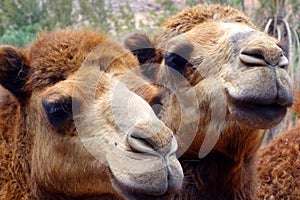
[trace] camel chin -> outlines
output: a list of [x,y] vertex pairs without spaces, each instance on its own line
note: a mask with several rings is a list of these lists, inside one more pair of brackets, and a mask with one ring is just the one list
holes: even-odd
[[[172,196],[176,194],[176,191],[179,191],[181,187],[182,177],[182,171],[180,170],[180,165],[176,158],[175,152],[176,148],[171,154],[164,157],[158,154],[139,153],[127,152],[120,153],[119,151],[111,152],[107,154],[106,158],[112,174],[112,182],[114,189],[124,196],[127,199],[143,199],[164,198]],[[172,143],[176,143],[175,137]],[[149,182],[149,177],[153,181]]]

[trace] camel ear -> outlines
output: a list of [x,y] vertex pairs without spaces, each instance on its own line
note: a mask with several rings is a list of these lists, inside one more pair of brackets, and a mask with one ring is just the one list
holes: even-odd
[[124,43],[124,47],[130,50],[138,59],[141,65],[146,63],[152,60],[156,57],[157,57],[157,53],[155,48],[150,39],[143,33],[135,33],[131,35],[130,35],[125,39]]
[[26,57],[24,53],[20,50],[14,47],[8,46],[2,46],[4,47],[0,47],[0,84],[5,88],[11,92],[13,94],[19,99],[23,98],[27,95],[26,94],[23,90],[26,80],[29,67],[29,61]]

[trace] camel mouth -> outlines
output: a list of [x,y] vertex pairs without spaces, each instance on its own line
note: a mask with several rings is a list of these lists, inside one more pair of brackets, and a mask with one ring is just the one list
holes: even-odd
[[275,101],[272,101],[275,103],[265,103],[268,102],[272,102],[268,100],[266,100],[264,104],[262,100],[258,102],[252,101],[251,103],[248,101],[239,101],[228,98],[230,99],[229,107],[229,111],[232,116],[240,122],[242,122],[244,125],[249,126],[256,128],[263,129],[268,129],[273,127],[279,123],[284,117],[287,111],[287,106],[280,105],[280,104]]
[[136,194],[126,194],[124,195],[126,199],[135,200],[154,200],[152,199],[161,200],[170,199],[174,199],[174,198],[176,194],[177,193],[169,192],[164,193],[166,194],[155,196],[150,195]]
[[176,193],[176,191],[179,191],[182,185],[183,175],[182,169],[176,157],[175,153],[166,157],[158,156],[145,153],[123,152],[123,155],[118,152],[111,151],[107,156],[108,165],[112,174],[112,181],[114,189],[128,199],[166,199],[162,197],[166,197]]

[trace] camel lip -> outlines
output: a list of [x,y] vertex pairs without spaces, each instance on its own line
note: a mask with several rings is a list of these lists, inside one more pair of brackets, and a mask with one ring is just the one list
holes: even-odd
[[225,92],[228,103],[240,107],[246,107],[244,108],[251,107],[279,107],[286,108],[292,106],[294,100],[293,95],[289,95],[287,92],[285,95],[281,94],[282,95],[276,94],[268,94],[270,95],[264,94],[260,95],[246,94],[242,94],[244,95],[235,92],[231,92],[230,88],[225,87]]
[[169,192],[171,191],[167,191],[163,194],[155,196],[157,195],[152,196],[154,195],[135,194],[134,193],[125,195],[126,197],[126,199],[136,199],[149,200],[158,199],[156,200],[161,199],[161,200],[166,199],[173,199],[176,194],[177,193]]
[[[114,189],[129,199],[166,199],[162,197],[169,196],[174,191],[178,191],[181,186],[183,175],[174,174],[174,168],[176,172],[176,162],[172,161],[160,156],[138,153],[126,152],[125,155],[121,155],[118,151],[116,152],[111,152],[106,156],[111,173],[112,182]],[[153,180],[148,179],[152,176]],[[173,154],[172,157],[176,157]]]
[[120,194],[127,199],[141,199],[145,200],[160,199],[173,199],[175,195],[179,193],[182,185],[183,177],[178,179],[178,182],[180,182],[180,186],[179,188],[178,184],[174,184],[178,186],[176,187],[169,178],[170,174],[168,172],[168,175],[164,177],[160,175],[160,178],[164,179],[164,181],[160,183],[153,183],[152,182],[151,187],[142,187],[141,189],[141,185],[137,185],[137,187],[128,187],[128,185],[123,182],[119,180],[118,179],[117,177],[113,176],[113,179],[112,184],[114,189]]
[[[144,185],[144,183],[148,181],[149,177],[154,176],[150,174],[146,174],[139,176],[136,174],[126,174],[133,177],[129,178],[130,182],[122,180],[122,177],[116,176],[112,170],[113,175],[111,176],[113,177],[112,182],[113,188],[119,193],[127,199],[160,199],[160,197],[164,197],[168,194],[170,189],[169,188],[170,184],[168,179],[168,175],[163,175],[159,176],[160,180],[155,183],[149,183]],[[138,183],[133,183],[138,180],[140,179],[146,179],[142,182]]]
[[240,97],[236,98],[227,93],[228,108],[230,115],[234,117],[238,121],[242,123],[243,125],[255,128],[264,129],[268,129],[273,127],[281,122],[287,111],[287,107],[290,106],[290,102],[288,98],[286,100],[277,98],[244,97]]
[[287,107],[279,104],[274,102],[274,103],[257,103],[253,102],[249,103],[241,101],[235,101],[234,103],[230,103],[233,105],[238,108],[248,110],[254,110],[252,111],[259,110],[274,110],[283,109]]
[[234,104],[234,107],[237,109],[242,110],[246,112],[252,113],[256,113],[258,114],[263,113],[267,115],[273,115],[277,113],[277,111],[279,115],[283,109],[284,110],[287,108],[285,107],[284,107],[275,103],[273,104],[247,104],[249,105],[243,104]]
[[230,104],[232,104],[241,107],[280,107],[285,108],[293,105],[293,101],[288,98],[284,99],[280,98],[269,98],[251,97],[234,97],[227,93],[227,98]]
[[234,104],[230,104],[229,106],[229,110],[232,116],[236,119],[244,124],[244,125],[253,127],[254,128],[264,129],[268,129],[273,127],[278,124],[282,120],[285,115],[287,111],[287,107],[274,103],[270,104],[246,104],[243,102],[235,102]]

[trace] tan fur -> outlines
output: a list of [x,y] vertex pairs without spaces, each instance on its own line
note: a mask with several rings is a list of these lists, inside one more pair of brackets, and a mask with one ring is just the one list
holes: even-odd
[[[130,52],[126,51],[119,45],[99,33],[88,30],[75,31],[67,30],[58,30],[48,33],[42,33],[37,40],[24,51],[8,46],[0,47],[0,83],[12,93],[6,91],[1,95],[0,130],[0,199],[120,199],[159,198],[171,198],[181,186],[182,176],[182,170],[175,155],[176,143],[171,131],[157,118],[146,101],[128,89],[135,91],[142,96],[149,102],[158,95],[157,89],[142,79],[138,78],[134,72],[137,65],[137,61]],[[66,106],[65,102],[71,99],[75,109],[63,107],[65,113],[74,112],[58,120],[51,121],[45,107],[56,103]],[[12,80],[21,87],[16,88]],[[52,109],[48,112],[58,112]]]
[[205,22],[216,22],[214,21],[223,22],[233,22],[242,23],[252,27],[254,26],[245,15],[238,11],[229,7],[218,5],[212,5],[205,4],[186,9],[186,10],[175,15],[164,22],[162,26],[168,29],[173,29],[179,32],[179,33],[183,33],[188,31],[195,27],[196,25],[201,24]]
[[155,47],[163,47],[167,41],[175,35],[184,33],[189,31],[198,25],[203,23],[210,22],[222,22],[226,23],[230,22],[231,23],[233,22],[238,23],[245,24],[252,28],[256,28],[255,27],[244,14],[232,8],[219,5],[213,5],[204,4],[187,9],[182,12],[180,12],[172,17],[171,17],[164,22],[162,26],[163,30],[158,36],[155,36],[159,42],[155,44]]
[[257,169],[259,178],[258,187],[258,198],[267,200],[272,199],[295,199],[295,200],[300,198],[300,154],[300,126],[298,126],[287,132],[280,135],[272,141],[266,146],[262,147],[259,151],[257,157]]
[[[287,63],[278,41],[257,29],[244,14],[232,8],[218,5],[199,5],[185,10],[166,20],[161,30],[154,35],[153,40],[148,42],[155,48],[157,53],[161,53],[160,59],[156,60],[152,57],[140,64],[155,62],[170,65],[166,67],[152,65],[157,70],[152,75],[155,83],[163,85],[162,91],[165,95],[162,100],[163,108],[160,114],[161,118],[174,132],[178,141],[180,158],[185,174],[185,179],[180,199],[255,199],[255,173],[253,159],[262,141],[266,129],[273,127],[281,121],[285,114],[288,107],[292,105],[293,98],[291,81],[286,68]],[[133,50],[135,45],[140,43],[132,41],[137,39],[148,41],[146,37],[136,34],[125,39],[125,47]],[[170,75],[172,70],[181,73],[187,83],[178,78],[177,85],[171,82],[174,78]],[[200,149],[204,143],[205,138],[218,139],[216,143],[210,142],[210,149]],[[280,105],[274,115],[269,112],[276,104]],[[164,87],[175,87],[175,91],[169,93],[165,91]],[[179,56],[187,61],[181,66]],[[142,50],[137,53],[133,51],[135,55],[140,56]],[[201,155],[205,157],[199,159],[199,150]],[[176,67],[176,62],[180,62]],[[206,151],[210,152],[206,156]]]

